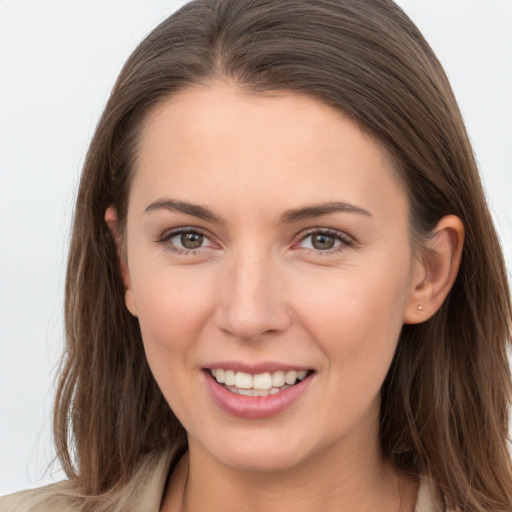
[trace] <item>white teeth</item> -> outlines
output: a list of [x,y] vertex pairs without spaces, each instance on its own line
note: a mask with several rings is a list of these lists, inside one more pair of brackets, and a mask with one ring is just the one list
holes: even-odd
[[283,386],[285,383],[285,375],[283,371],[277,371],[272,373],[272,386],[275,388]]
[[244,372],[236,372],[235,379],[235,387],[239,388],[240,389],[251,389],[253,386],[253,380],[252,375]]
[[235,372],[232,370],[226,370],[225,373],[225,384],[228,385],[234,386],[235,384]]
[[285,378],[285,382],[290,385],[292,385],[296,382],[298,374],[296,371],[290,371],[286,373]]
[[223,383],[225,382],[225,371],[222,369],[218,369],[217,368],[215,377],[218,383]]
[[276,394],[285,389],[289,388],[291,386],[285,385],[280,389],[276,388],[272,387],[272,388],[268,390],[248,389],[240,389],[236,387],[232,386],[227,387],[228,390],[236,394],[240,394],[241,395],[254,397],[255,396],[266,396]]
[[253,383],[252,387],[255,389],[260,390],[269,390],[272,386],[272,378],[271,374],[268,372],[266,373],[254,375],[253,379]]
[[293,370],[286,372],[281,371],[269,372],[254,375],[244,372],[238,372],[218,368],[210,370],[212,375],[220,384],[224,384],[231,391],[248,396],[264,396],[277,393],[295,384],[299,380],[303,380],[309,372],[305,370],[297,371]]
[[238,389],[238,394],[248,396],[268,396],[269,394],[269,390],[249,389]]

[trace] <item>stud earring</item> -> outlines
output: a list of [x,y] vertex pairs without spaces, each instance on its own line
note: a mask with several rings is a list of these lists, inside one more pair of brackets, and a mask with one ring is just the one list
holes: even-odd
[[420,312],[421,311],[423,310],[423,306],[422,305],[418,305],[417,308]]

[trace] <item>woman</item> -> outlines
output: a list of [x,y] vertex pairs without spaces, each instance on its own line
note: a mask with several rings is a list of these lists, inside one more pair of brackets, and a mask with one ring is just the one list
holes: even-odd
[[507,442],[510,381],[506,350],[510,335],[510,299],[503,261],[460,113],[442,68],[417,29],[395,4],[385,0],[313,1],[193,1],[156,28],[131,56],[120,75],[91,144],[79,189],[66,288],[67,347],[54,415],[57,450],[70,481],[6,498],[0,504],[8,510],[263,510],[425,510],[510,511],[512,493]]

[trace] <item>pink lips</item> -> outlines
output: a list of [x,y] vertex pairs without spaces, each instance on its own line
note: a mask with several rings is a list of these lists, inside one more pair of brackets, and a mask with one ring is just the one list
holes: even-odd
[[239,417],[249,419],[264,419],[278,414],[284,411],[288,408],[305,393],[312,379],[310,376],[290,387],[273,395],[255,397],[240,395],[230,391],[216,381],[208,370],[204,372],[207,387],[214,401],[221,409],[229,414]]

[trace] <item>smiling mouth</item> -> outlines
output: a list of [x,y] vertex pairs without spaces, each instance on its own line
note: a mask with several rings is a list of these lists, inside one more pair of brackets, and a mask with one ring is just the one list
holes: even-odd
[[299,371],[291,370],[286,372],[282,371],[266,372],[258,374],[252,374],[244,372],[215,368],[208,371],[216,381],[226,389],[233,393],[246,396],[265,396],[277,394],[295,385],[310,376],[314,372],[311,370],[303,370]]

